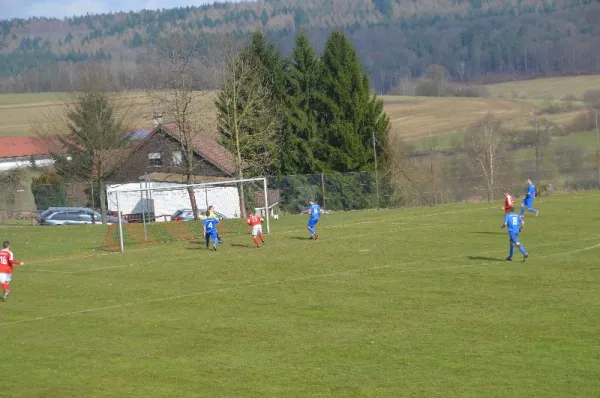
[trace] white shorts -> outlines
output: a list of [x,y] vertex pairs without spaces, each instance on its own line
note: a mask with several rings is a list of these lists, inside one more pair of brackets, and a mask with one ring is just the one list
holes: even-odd
[[252,236],[256,236],[260,234],[262,234],[262,225],[257,225],[252,227]]
[[0,283],[10,283],[12,278],[12,273],[0,273]]

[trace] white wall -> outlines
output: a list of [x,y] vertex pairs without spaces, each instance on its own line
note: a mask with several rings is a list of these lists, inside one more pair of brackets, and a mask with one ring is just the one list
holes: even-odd
[[[143,182],[141,183],[115,184],[107,186],[108,211],[117,211],[116,192],[137,189],[173,188],[168,190],[135,192],[123,192],[119,194],[119,203],[122,214],[142,213],[146,208],[148,212],[154,212],[155,216],[167,216],[167,221],[177,209],[192,209],[187,189],[180,187],[184,185],[173,183]],[[210,205],[215,206],[215,210],[227,217],[233,218],[240,217],[240,209],[238,188],[229,186],[204,187],[194,188],[198,210],[205,210]],[[161,217],[159,221],[164,221],[165,217]]]
[[[29,159],[21,158],[9,158],[0,160],[0,171],[6,171],[15,169],[20,168],[27,168],[31,167],[31,163]],[[34,163],[38,166],[43,166],[52,165],[55,161],[52,159],[36,159]]]

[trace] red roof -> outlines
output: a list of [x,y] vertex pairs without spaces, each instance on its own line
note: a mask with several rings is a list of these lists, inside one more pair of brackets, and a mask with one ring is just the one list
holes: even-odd
[[[192,143],[195,152],[227,174],[232,175],[236,172],[236,167],[235,156],[228,150],[222,146],[215,140],[197,133],[192,136]],[[181,140],[181,134],[175,124],[165,124],[156,128],[151,134],[161,130],[172,137],[177,141]]]
[[4,137],[0,139],[0,158],[26,157],[31,156],[48,155],[49,153],[48,143],[43,139],[35,137]]

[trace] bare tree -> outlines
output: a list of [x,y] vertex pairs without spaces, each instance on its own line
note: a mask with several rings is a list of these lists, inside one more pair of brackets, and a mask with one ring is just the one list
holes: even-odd
[[106,202],[105,183],[121,165],[126,158],[131,129],[131,119],[133,112],[129,96],[124,93],[116,93],[114,85],[115,81],[106,64],[92,62],[81,65],[75,78],[72,90],[63,101],[61,112],[49,117],[52,121],[46,125],[35,125],[33,128],[36,133],[48,142],[51,154],[55,161],[54,165],[58,174],[71,181],[89,182],[99,188],[102,222],[105,223],[107,211]]
[[499,183],[498,178],[506,160],[502,146],[502,138],[500,132],[500,123],[494,120],[492,116],[488,115],[483,119],[475,124],[470,131],[465,137],[465,147],[467,154],[472,161],[477,164],[481,171],[485,183],[487,200],[489,201],[493,200],[495,191]]
[[[250,175],[261,175],[278,163],[279,155],[279,139],[278,134],[281,127],[281,104],[275,100],[268,81],[258,60],[242,47],[230,36],[227,43],[222,46],[222,67],[221,84],[216,103],[218,127],[221,134],[223,143],[234,152],[236,160],[236,176],[240,179],[244,178],[246,170]],[[246,209],[243,185],[239,184],[242,217],[246,218]]]
[[[147,92],[155,112],[160,113],[165,123],[173,123],[176,127],[178,139],[173,152],[174,156],[172,168],[176,174],[184,175],[186,184],[192,184],[197,173],[200,162],[195,156],[196,141],[201,137],[209,136],[216,131],[214,100],[215,96],[214,92],[201,90],[206,86],[207,65],[199,54],[197,40],[180,34],[172,34],[159,50],[148,56],[146,62],[147,66],[145,74]],[[195,220],[199,216],[194,189],[189,186],[188,192]]]

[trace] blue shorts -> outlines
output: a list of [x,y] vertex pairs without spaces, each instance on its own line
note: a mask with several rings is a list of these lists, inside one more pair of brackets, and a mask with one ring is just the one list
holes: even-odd
[[532,206],[533,200],[532,198],[524,198],[522,202],[524,206],[528,208]]
[[510,233],[509,231],[509,239],[511,243],[515,243],[515,244],[519,242],[519,233]]
[[206,234],[206,239],[209,239],[212,238],[214,242],[215,241],[218,239],[218,235],[217,231],[213,231]]
[[310,227],[313,227],[318,223],[319,219],[318,218],[316,219],[310,219],[308,223],[309,228]]

